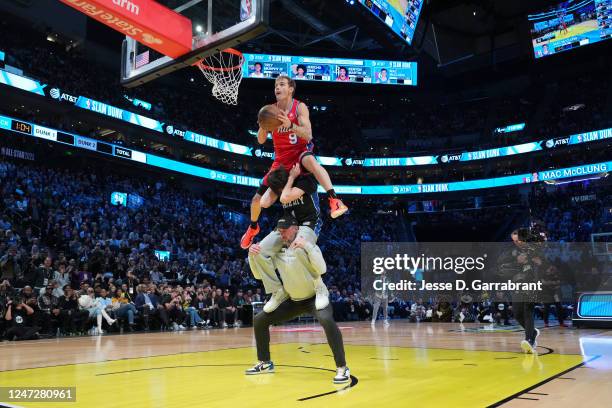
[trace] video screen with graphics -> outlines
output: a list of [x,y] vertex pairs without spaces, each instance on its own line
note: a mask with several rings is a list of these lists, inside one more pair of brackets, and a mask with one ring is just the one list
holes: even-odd
[[412,43],[413,37],[424,0],[391,0],[387,1],[381,0],[359,0],[360,3],[381,20],[394,32],[405,40],[408,44]]
[[275,55],[263,54],[244,54],[245,60],[243,67],[245,78],[273,79],[281,75],[288,75],[295,80],[301,80],[327,82],[360,83],[388,85],[417,85],[417,63],[404,61],[360,60],[355,59]]
[[591,44],[612,38],[612,0],[571,0],[557,4],[539,12],[528,16],[531,32],[532,41],[535,57],[539,58]]

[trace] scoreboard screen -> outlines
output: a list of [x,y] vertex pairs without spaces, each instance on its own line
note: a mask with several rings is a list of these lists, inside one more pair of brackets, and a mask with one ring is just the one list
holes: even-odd
[[420,15],[424,0],[359,0],[360,3],[389,27],[392,31],[398,35],[410,45],[413,39],[417,23]]
[[282,74],[289,76],[295,80],[330,82],[361,83],[387,85],[417,85],[417,62],[399,61],[365,60],[338,58],[291,56],[260,54],[244,54],[245,59],[243,70],[245,78],[273,79]]
[[612,38],[612,0],[572,0],[559,3],[535,14],[528,15],[533,49],[536,58],[540,58]]

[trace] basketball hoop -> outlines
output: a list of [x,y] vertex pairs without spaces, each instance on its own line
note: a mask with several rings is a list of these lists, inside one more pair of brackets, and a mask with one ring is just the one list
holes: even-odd
[[244,57],[242,53],[232,48],[229,48],[204,58],[195,64],[213,86],[212,91],[213,96],[226,104],[237,105],[238,94],[239,86],[243,78],[242,71],[242,66],[244,61]]

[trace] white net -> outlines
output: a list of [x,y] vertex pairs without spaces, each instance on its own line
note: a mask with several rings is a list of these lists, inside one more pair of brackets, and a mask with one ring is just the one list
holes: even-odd
[[242,72],[242,65],[244,61],[243,54],[232,49],[228,49],[214,54],[205,58],[201,61],[197,63],[198,68],[212,85],[212,95],[219,100],[226,104],[233,105],[237,105],[239,87],[243,77]]

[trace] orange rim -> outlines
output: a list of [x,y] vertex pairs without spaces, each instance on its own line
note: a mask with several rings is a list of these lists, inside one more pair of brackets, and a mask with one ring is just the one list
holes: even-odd
[[[193,64],[202,69],[218,72],[225,72],[232,71],[238,69],[242,67],[242,61],[240,64],[230,67],[216,67],[208,65],[203,63],[204,59],[203,59]],[[242,59],[243,57],[243,53],[237,50],[232,48],[228,48],[220,52],[225,53],[232,54]]]

